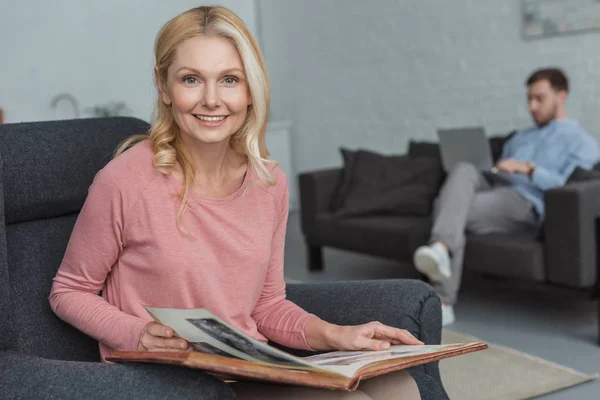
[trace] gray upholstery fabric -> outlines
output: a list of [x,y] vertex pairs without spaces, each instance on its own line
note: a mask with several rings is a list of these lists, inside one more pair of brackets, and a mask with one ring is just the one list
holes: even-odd
[[76,217],[96,172],[110,160],[112,152],[122,140],[135,133],[142,133],[149,127],[145,122],[129,118],[108,118],[54,122],[0,125],[0,201],[0,261],[0,399],[108,399],[155,398],[234,399],[234,394],[226,384],[201,372],[167,366],[135,365],[107,365],[96,362],[77,362],[69,360],[99,360],[98,343],[61,321],[52,313],[47,300],[53,277],[60,263]]
[[[427,344],[439,344],[441,340],[441,309],[440,300],[431,286],[416,280],[379,280],[375,281],[356,281],[332,283],[306,284],[288,284],[287,297],[306,310],[329,322],[341,325],[356,325],[376,320],[388,325],[406,329]],[[438,362],[415,367],[409,371],[417,383],[424,399],[446,398],[439,374]],[[300,355],[305,353],[285,349]],[[428,393],[426,398],[422,393]]]
[[433,201],[442,183],[443,173],[436,161],[430,158],[422,157],[417,159],[404,155],[386,155],[364,150],[351,151],[346,149],[340,149],[344,155],[343,179],[332,203],[331,211],[338,217],[360,216],[378,214],[394,215],[425,216],[431,214]]
[[53,278],[60,264],[78,212],[86,198],[89,186],[97,172],[110,160],[117,145],[131,135],[147,132],[149,125],[141,120],[122,117],[0,125],[0,155],[4,201],[3,233],[5,233],[6,269],[8,289],[12,318],[13,339],[5,347],[27,354],[66,360],[90,361],[99,359],[98,347],[96,342],[67,324],[59,320],[50,309],[47,301]]
[[[10,298],[9,278],[8,271],[7,253],[4,217],[4,196],[2,179],[0,179],[0,333],[0,351],[8,349],[14,341],[15,333],[11,321]],[[0,152],[0,178],[2,175],[2,158]]]
[[352,178],[354,174],[354,169],[356,165],[357,152],[343,147],[339,149],[342,156],[343,164],[338,182],[335,190],[331,199],[330,210],[334,211],[342,207],[345,199],[351,188],[352,182]]
[[206,400],[222,400],[235,399],[235,395],[227,384],[201,371],[164,365],[142,365],[104,364],[97,362],[73,362],[53,360],[29,356],[14,352],[0,351],[0,399],[55,400],[111,400],[115,399],[130,400],[135,399],[154,400],[175,399]]
[[[509,277],[548,282],[578,288],[589,288],[595,284],[597,277],[597,222],[600,217],[600,180],[570,181],[566,186],[548,191],[545,196],[546,216],[542,235],[524,237],[509,235],[469,236],[467,241],[465,269]],[[396,217],[366,216],[358,218],[332,218],[328,208],[341,172],[339,168],[304,173],[299,176],[300,190],[302,231],[309,246],[330,246],[411,263],[414,250],[429,240],[430,221],[428,217]],[[420,156],[434,156],[440,152],[435,144],[414,142],[411,150]]]
[[342,175],[342,169],[337,168],[325,170],[317,171],[301,174],[298,177],[300,189],[301,215],[301,224],[303,232],[308,238],[318,233],[315,223],[318,214],[330,211],[330,207],[332,203],[332,199],[338,187],[339,180]]
[[550,282],[575,287],[591,287],[597,280],[598,235],[597,224],[600,217],[600,181],[595,180],[584,182],[578,182],[569,184],[564,187],[548,191],[545,196],[546,212],[545,227],[544,231],[546,244],[545,249],[547,277]]
[[[78,213],[94,176],[109,160],[118,143],[132,134],[145,132],[147,123],[126,117],[37,123],[0,125],[0,251],[0,399],[20,398],[27,399],[129,399],[133,398],[156,399],[173,398],[192,399],[234,399],[234,394],[226,384],[200,371],[168,366],[100,364],[99,359],[97,342],[58,319],[52,312],[47,301],[53,277],[60,263]],[[380,289],[386,292],[389,303],[401,302],[406,309],[398,316],[389,312],[381,318],[392,323],[409,324],[424,337],[439,341],[439,305],[427,286],[395,283],[385,287],[373,286],[372,290]],[[338,301],[355,296],[357,288],[340,285],[330,291],[304,286],[305,294],[319,300],[312,305],[325,310],[330,301]],[[425,367],[412,372],[423,393],[430,393],[433,399],[446,399],[437,374],[437,367],[431,365],[435,379],[424,373]],[[355,309],[347,320],[357,320],[372,316],[372,306],[363,307],[364,317]],[[370,305],[377,299],[370,293]],[[327,292],[336,299],[323,297]]]
[[464,269],[506,277],[537,281],[544,281],[546,277],[544,262],[544,247],[535,234],[520,233],[522,234],[502,234],[468,235],[465,252]]
[[397,259],[409,259],[416,248],[427,241],[431,227],[431,221],[429,217],[391,216],[366,216],[346,218],[336,217],[329,213],[319,213],[316,218],[315,227],[316,234],[311,239],[315,238],[320,245],[325,245]]
[[114,151],[119,143],[130,135],[147,133],[149,125],[139,119],[120,117],[118,118],[104,118],[0,125],[0,152],[3,162],[4,199],[7,223],[12,223],[44,218],[77,212],[83,204],[93,177],[112,157]]
[[591,170],[587,170],[579,167],[576,168],[570,176],[567,183],[572,183],[590,181],[596,180],[600,180],[600,163],[597,163]]
[[[414,335],[427,344],[439,344],[441,340],[441,315],[440,300],[431,286],[421,281],[415,280],[375,280],[371,281],[354,281],[330,283],[300,284],[288,284],[287,289],[287,298],[306,310],[329,322],[342,325],[353,325],[366,323],[375,320],[393,326],[409,330]],[[429,372],[436,373],[437,369],[437,363],[431,363]]]
[[443,400],[450,399],[444,388],[435,377],[416,369],[408,369],[409,374],[412,376],[416,383],[419,390],[420,394],[422,400]]
[[98,343],[61,320],[50,309],[48,298],[52,282],[61,261],[77,215],[72,215],[15,224],[7,225],[8,262],[10,278],[10,289],[13,314],[12,322],[16,332],[13,341],[14,349],[22,353],[55,359],[81,361],[99,361]]

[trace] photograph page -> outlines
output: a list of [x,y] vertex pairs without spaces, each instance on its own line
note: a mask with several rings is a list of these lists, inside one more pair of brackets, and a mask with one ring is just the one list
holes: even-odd
[[296,370],[310,370],[338,374],[350,378],[354,377],[357,372],[373,363],[390,361],[396,359],[426,355],[456,349],[475,344],[464,343],[441,345],[392,345],[390,349],[377,351],[336,351],[305,357],[296,357],[272,347],[249,336],[219,318],[207,310],[203,309],[180,309],[145,307],[152,317],[158,322],[172,328],[176,335],[188,341],[191,347],[198,352],[262,363],[282,368]]
[[327,369],[286,353],[253,338],[245,334],[219,318],[205,309],[173,309],[167,308],[145,307],[155,321],[172,328],[176,335],[186,340],[193,349],[199,352],[240,359],[256,362],[260,362],[291,369],[306,369],[326,371]]
[[317,365],[321,366],[345,376],[351,378],[362,368],[376,362],[391,360],[428,354],[463,347],[465,343],[458,344],[436,345],[392,345],[389,350],[373,351],[338,351],[305,357],[303,359]]

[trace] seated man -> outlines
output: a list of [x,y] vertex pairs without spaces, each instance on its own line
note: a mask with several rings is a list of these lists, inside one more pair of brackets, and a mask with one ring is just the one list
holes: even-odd
[[561,70],[552,68],[535,71],[526,82],[529,110],[536,126],[518,131],[504,145],[502,155],[495,168],[511,175],[511,184],[494,184],[486,180],[478,169],[467,163],[459,164],[450,171],[437,199],[434,214],[434,220],[429,245],[419,247],[414,254],[414,264],[419,271],[428,276],[442,300],[442,313],[444,326],[454,321],[453,307],[460,284],[466,232],[477,234],[518,232],[538,229],[544,218],[544,191],[563,186],[576,167],[590,169],[600,160],[600,153],[596,141],[576,122],[567,118],[565,104],[568,92],[568,79]]

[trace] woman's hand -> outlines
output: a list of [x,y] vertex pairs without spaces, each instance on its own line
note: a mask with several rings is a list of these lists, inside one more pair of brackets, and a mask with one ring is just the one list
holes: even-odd
[[182,338],[173,337],[173,330],[166,326],[152,321],[145,325],[140,338],[137,351],[184,351],[188,350],[188,342]]
[[390,327],[379,322],[370,322],[366,324],[355,326],[339,326],[336,334],[334,338],[335,347],[339,350],[383,350],[387,349],[392,345],[402,344],[413,345],[423,345],[424,343],[416,338],[407,330]]
[[308,344],[315,350],[346,350],[350,351],[361,350],[383,350],[388,348],[392,345],[402,344],[415,345],[425,344],[417,339],[406,330],[391,327],[378,322],[370,322],[366,324],[354,326],[341,326],[330,324],[314,316],[307,321],[305,329],[305,333]]

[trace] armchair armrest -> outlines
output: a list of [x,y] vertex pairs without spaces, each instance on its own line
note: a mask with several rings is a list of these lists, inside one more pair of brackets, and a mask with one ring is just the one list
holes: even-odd
[[300,202],[301,222],[302,231],[306,237],[312,236],[315,231],[315,219],[317,214],[329,209],[335,190],[342,172],[341,168],[330,169],[303,173],[299,175]]
[[[373,281],[355,281],[331,283],[299,284],[288,284],[287,289],[287,298],[307,311],[316,315],[328,322],[341,325],[355,325],[375,321],[408,330],[415,336],[427,344],[439,344],[441,340],[441,303],[433,288],[424,282],[416,280],[377,280]],[[438,363],[429,363],[415,368],[417,372],[424,373],[437,382],[439,387],[443,388],[439,373]]]
[[219,400],[236,398],[233,392],[227,384],[201,371],[165,365],[133,365],[91,362],[80,362],[46,359],[10,351],[0,351],[0,397],[4,399],[35,399],[40,398],[63,399],[122,399],[127,400],[140,398],[161,400],[166,398]]
[[547,271],[547,279],[551,282],[580,288],[593,286],[597,279],[597,234],[596,229],[597,221],[600,215],[600,180],[570,183],[563,187],[547,191],[545,195],[546,216],[544,224],[545,244],[545,252]]

